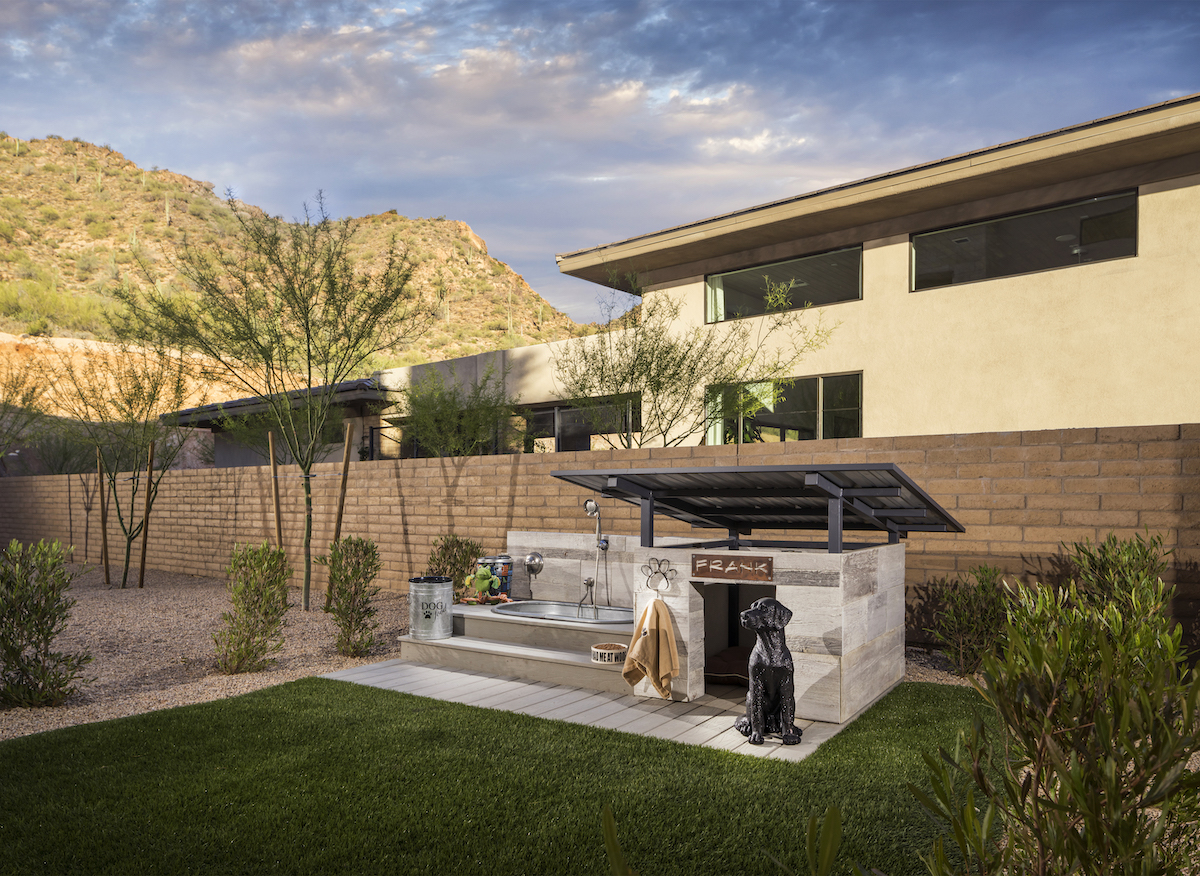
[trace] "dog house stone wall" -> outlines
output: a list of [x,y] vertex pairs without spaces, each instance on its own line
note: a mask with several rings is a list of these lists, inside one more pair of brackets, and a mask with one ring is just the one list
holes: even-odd
[[[904,675],[904,544],[884,545],[838,554],[814,551],[748,549],[747,556],[772,558],[776,598],[794,613],[784,635],[793,658],[797,717],[840,724],[853,718],[899,683]],[[692,548],[660,547],[634,550],[638,568],[653,559],[666,560],[677,573],[662,593],[674,623],[680,658],[680,675],[673,687],[677,699],[694,699],[704,693],[705,630],[703,585],[736,583],[726,579],[691,577]],[[635,609],[638,614],[655,594],[643,585],[637,589]],[[645,681],[635,688],[635,695],[657,696]]]

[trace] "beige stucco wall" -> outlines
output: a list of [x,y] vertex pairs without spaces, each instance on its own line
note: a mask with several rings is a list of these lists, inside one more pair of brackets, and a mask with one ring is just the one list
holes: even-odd
[[[902,234],[863,243],[863,299],[822,308],[824,321],[838,324],[827,347],[806,356],[794,377],[862,371],[864,437],[1089,427],[1101,423],[1128,427],[1200,420],[1200,345],[1200,175],[1139,187],[1139,251],[1136,257],[909,293],[909,235]],[[646,294],[669,294],[684,304],[684,317],[693,327],[703,326],[704,277],[696,276],[658,286]]]
[[[863,372],[863,437],[1170,424],[1200,419],[1200,341],[1200,174],[1140,185],[1138,251],[1135,257],[909,293],[909,233],[863,241],[863,299],[822,308],[822,321],[836,326],[828,346],[805,357],[793,377]],[[454,360],[459,380],[479,379],[490,361],[501,371],[508,364],[508,392],[528,404],[556,400],[552,350],[570,340]],[[699,264],[694,275],[648,287],[645,296],[670,295],[680,306],[680,329],[704,332],[704,269],[728,270],[732,265],[724,258],[720,266]],[[387,386],[407,386],[410,369],[396,369],[379,375]],[[914,231],[925,230],[929,217],[913,216]],[[751,320],[754,338],[764,332],[761,319]]]

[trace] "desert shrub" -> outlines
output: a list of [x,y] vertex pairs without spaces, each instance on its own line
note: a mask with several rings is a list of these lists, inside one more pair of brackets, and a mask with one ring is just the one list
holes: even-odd
[[86,228],[90,237],[97,240],[111,236],[112,226],[107,221],[95,221],[87,224]]
[[282,630],[287,607],[287,584],[291,573],[284,550],[273,548],[265,542],[259,546],[235,545],[227,575],[233,611],[221,615],[226,628],[212,635],[216,646],[218,669],[228,674],[258,671],[270,665],[274,659],[270,656],[282,649]]
[[70,655],[52,650],[54,641],[66,625],[75,600],[67,596],[73,576],[64,566],[72,548],[64,550],[57,540],[48,544],[42,541],[25,548],[14,539],[0,556],[0,704],[25,707],[58,705],[78,691],[80,683],[86,682],[79,670],[93,659],[86,653]]
[[359,657],[367,655],[376,642],[375,634],[378,624],[372,620],[377,611],[371,601],[381,588],[372,584],[382,566],[377,546],[372,540],[347,536],[330,545],[330,555],[317,558],[318,562],[329,567],[329,596],[325,610],[333,615],[338,628],[337,651],[344,656]]
[[954,841],[966,862],[965,869],[949,864],[941,838],[926,862],[932,874],[971,873],[1187,874],[1200,858],[1200,773],[1186,771],[1187,761],[1200,747],[1200,677],[1188,669],[1181,646],[1181,628],[1166,616],[1173,589],[1144,574],[1119,581],[1125,596],[1119,601],[1099,602],[1072,584],[1065,590],[1019,588],[1006,629],[1007,641],[1002,656],[984,656],[982,695],[999,720],[995,737],[980,717],[960,737],[956,751],[925,756],[932,780],[932,794],[909,786],[924,806],[951,825]]
[[26,325],[26,334],[35,337],[40,337],[49,336],[51,332],[51,328],[48,320],[44,317],[38,317]]
[[1131,539],[1119,539],[1111,531],[1105,540],[1094,544],[1089,540],[1073,544],[1067,555],[1067,561],[1081,589],[1102,603],[1114,599],[1122,601],[1129,581],[1147,579],[1152,581],[1162,577],[1168,566],[1167,558],[1173,551],[1163,551],[1163,537],[1158,534],[1144,538],[1138,533]]
[[985,655],[997,653],[1003,634],[1009,595],[1001,570],[985,565],[970,568],[967,580],[934,579],[931,583],[931,597],[938,607],[934,616],[934,627],[926,629],[944,649],[960,675],[969,675],[977,671]]
[[459,601],[467,592],[466,578],[473,574],[477,559],[483,555],[483,546],[471,539],[465,539],[453,534],[448,534],[435,540],[428,562],[426,576],[449,576],[454,582],[455,601]]

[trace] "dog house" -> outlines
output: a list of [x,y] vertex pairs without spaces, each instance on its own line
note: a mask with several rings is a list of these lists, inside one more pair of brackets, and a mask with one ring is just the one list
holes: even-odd
[[[631,588],[637,614],[657,592],[670,608],[681,666],[672,696],[689,701],[705,693],[705,669],[723,671],[749,650],[754,638],[740,626],[739,613],[761,596],[773,596],[794,612],[784,634],[793,658],[797,717],[837,723],[847,722],[901,681],[904,671],[904,542],[909,532],[962,532],[966,530],[894,464],[716,467],[552,472],[553,476],[612,498],[641,506],[640,538],[626,555],[645,585]],[[654,522],[662,514],[699,528],[722,531],[723,536],[711,539],[655,539]],[[657,696],[645,681],[634,688],[637,695]]]

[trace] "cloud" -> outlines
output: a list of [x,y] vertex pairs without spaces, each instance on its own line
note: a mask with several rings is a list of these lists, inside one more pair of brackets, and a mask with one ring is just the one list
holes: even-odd
[[235,188],[241,197],[288,216],[322,187],[336,213],[361,214],[394,208],[411,215],[447,215],[467,221],[544,294],[588,319],[592,290],[556,273],[553,253],[587,247],[1128,109],[1200,88],[1200,7],[1187,3],[1094,3],[1083,9],[1077,3],[764,2],[731,4],[685,0],[478,0],[431,0],[399,7],[318,0],[250,0],[229,6],[193,0],[8,0],[0,6],[0,76],[14,85],[0,93],[0,124],[25,137],[53,132],[111,144],[142,164],[163,166]]

